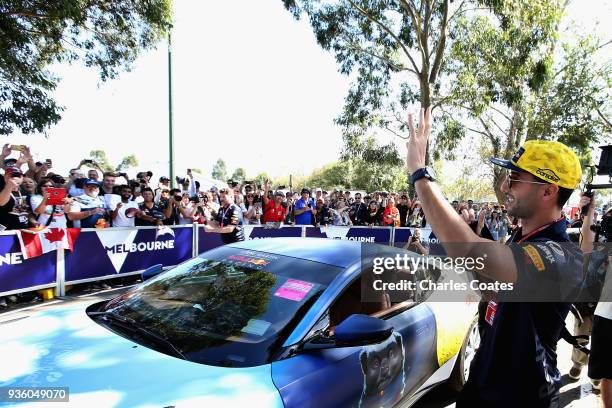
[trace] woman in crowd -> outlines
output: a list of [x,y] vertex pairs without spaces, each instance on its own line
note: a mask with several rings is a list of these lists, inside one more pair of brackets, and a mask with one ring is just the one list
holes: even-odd
[[502,204],[501,209],[500,219],[499,226],[499,234],[498,239],[501,243],[505,243],[507,239],[508,235],[510,221],[507,214],[507,210],[505,208]]
[[347,226],[352,225],[349,215],[349,210],[350,208],[346,205],[346,201],[344,197],[339,197],[334,210],[332,208],[331,212],[333,219],[332,224],[338,226]]
[[422,213],[421,205],[419,201],[415,200],[413,203],[413,206],[408,217],[408,226],[411,227],[421,227],[424,215],[423,211]]
[[370,226],[379,226],[381,221],[380,217],[381,213],[379,210],[378,202],[374,199],[369,202],[368,209],[365,214],[364,220],[364,224]]
[[487,222],[487,226],[492,235],[494,240],[497,241],[499,240],[500,220],[498,217],[498,212],[495,210],[491,212],[491,217]]
[[255,201],[255,197],[253,193],[249,192],[246,196],[246,201],[242,205],[244,220],[244,224],[251,225],[260,225],[261,223],[262,210],[261,205]]
[[320,197],[316,202],[315,226],[326,226],[332,223],[333,219],[333,215],[330,211],[330,209],[325,201]]
[[191,199],[188,193],[184,193],[182,196],[181,201],[179,205],[179,225],[183,225],[192,224],[197,217],[197,205],[200,199]]
[[37,224],[44,227],[47,226],[53,228],[67,228],[67,219],[65,214],[69,212],[72,202],[72,198],[64,197],[62,205],[48,205],[47,202],[51,196],[47,191],[48,188],[53,188],[54,186],[53,182],[49,179],[43,178],[35,189],[35,194],[30,197],[30,205],[36,219]]

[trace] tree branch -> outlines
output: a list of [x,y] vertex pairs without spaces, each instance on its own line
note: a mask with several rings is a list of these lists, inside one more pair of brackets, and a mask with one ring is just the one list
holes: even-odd
[[431,72],[429,79],[429,83],[435,83],[435,81],[439,72],[445,47],[448,12],[449,6],[449,0],[444,0],[444,9],[441,26],[440,35],[440,39],[439,39],[433,66]]
[[499,109],[494,107],[494,106],[491,105],[488,107],[497,112],[505,118],[510,122],[514,121],[509,117],[509,116]]
[[420,28],[420,22],[421,24],[420,16],[419,12],[411,7],[411,3],[405,0],[400,0],[400,5],[403,9],[409,13],[414,26],[417,38],[417,43],[419,50],[421,53],[423,65],[428,61],[427,56],[424,50],[422,42],[423,34]]
[[499,124],[488,115],[487,114],[487,119],[493,123],[498,129],[503,134],[507,133],[506,132]]
[[384,130],[385,129],[390,132],[394,134],[395,136],[405,140],[409,138],[408,136],[403,136],[398,133],[392,129],[391,130],[388,126],[384,126]]
[[468,9],[460,11],[455,12],[449,19],[449,22],[455,18],[457,16],[464,13],[471,11],[486,10],[490,10],[490,8],[488,7],[475,7],[477,8]]
[[612,128],[612,124],[603,114],[600,110],[601,109],[597,108],[596,111],[600,117],[604,122],[607,126],[607,127]]
[[355,51],[364,53],[378,59],[382,60],[394,69],[398,71],[406,71],[411,72],[418,75],[417,72],[410,68],[398,65],[392,61],[385,57],[377,54],[361,47],[357,45],[349,43],[348,48]]
[[495,138],[489,127],[481,117],[478,117],[478,119],[485,129],[488,136],[492,143],[496,143]]
[[373,17],[367,12],[363,9],[355,4],[352,0],[347,0],[351,5],[363,15],[370,20],[376,24],[382,29],[390,35],[398,44],[402,49],[412,64],[415,71],[419,73],[419,71],[413,59],[408,50],[398,37],[385,25],[377,19]]

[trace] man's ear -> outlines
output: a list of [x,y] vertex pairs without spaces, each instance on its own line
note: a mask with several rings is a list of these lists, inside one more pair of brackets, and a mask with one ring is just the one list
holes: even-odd
[[555,199],[556,201],[556,196],[559,191],[559,186],[558,186],[554,184],[550,184],[545,186],[543,199],[546,200]]

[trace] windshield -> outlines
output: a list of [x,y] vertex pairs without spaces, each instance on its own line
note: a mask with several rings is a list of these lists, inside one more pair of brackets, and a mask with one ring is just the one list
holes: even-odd
[[[315,262],[266,253],[228,247],[221,247],[208,252],[154,278],[136,287],[107,303],[100,311],[123,317],[124,327],[126,320],[138,323],[139,327],[166,340],[188,360],[209,365],[239,367],[255,366],[270,362],[275,353],[299,320],[337,274],[341,272],[341,268]],[[112,328],[120,334],[138,342],[140,336],[133,336],[131,331],[121,329],[122,324]]]

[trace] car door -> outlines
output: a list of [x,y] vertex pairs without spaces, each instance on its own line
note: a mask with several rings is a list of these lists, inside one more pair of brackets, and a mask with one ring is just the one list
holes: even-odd
[[350,292],[361,285],[358,277],[348,286],[317,323],[311,332],[332,328],[353,313],[369,314],[388,321],[394,326],[394,332],[388,339],[378,344],[356,347],[347,347],[302,351],[295,356],[272,363],[272,377],[287,408],[298,407],[391,407],[406,395],[410,395],[437,369],[436,352],[436,331],[435,320],[430,308],[423,304],[410,301],[393,304],[381,305],[380,310],[367,310],[354,300]]

